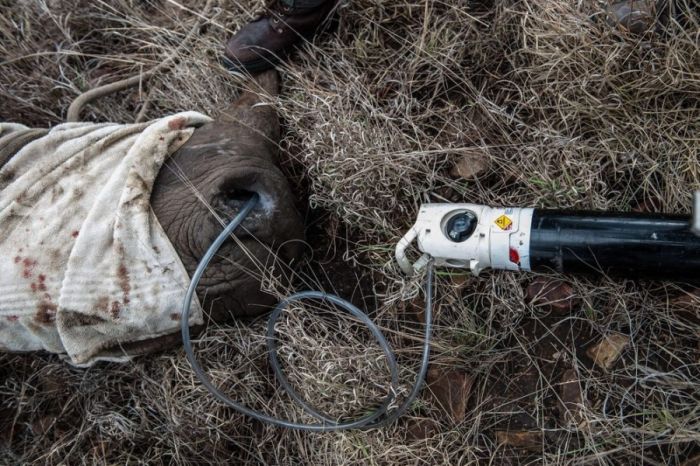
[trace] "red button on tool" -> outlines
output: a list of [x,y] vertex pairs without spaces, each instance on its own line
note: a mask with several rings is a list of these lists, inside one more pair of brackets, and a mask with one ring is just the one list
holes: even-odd
[[509,248],[509,255],[510,261],[519,265],[520,263],[520,258],[519,254],[517,250],[513,248]]

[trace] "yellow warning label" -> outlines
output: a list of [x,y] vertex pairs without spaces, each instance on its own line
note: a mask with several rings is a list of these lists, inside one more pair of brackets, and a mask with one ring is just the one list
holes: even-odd
[[513,224],[512,220],[507,216],[506,215],[502,215],[496,219],[495,222],[496,225],[503,230],[510,230]]

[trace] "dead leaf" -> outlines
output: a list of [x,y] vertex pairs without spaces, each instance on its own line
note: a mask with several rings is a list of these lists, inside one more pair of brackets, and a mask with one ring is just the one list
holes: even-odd
[[550,279],[545,277],[536,277],[528,286],[525,292],[526,301],[538,306],[545,307],[556,313],[569,313],[576,307],[580,305],[580,301],[576,296],[573,287],[569,284],[561,280]]
[[607,370],[613,365],[629,342],[630,338],[626,335],[618,333],[614,333],[604,337],[599,343],[588,348],[586,353],[593,361],[598,366]]
[[567,369],[562,375],[559,387],[559,393],[561,406],[560,413],[560,419],[565,425],[570,423],[579,424],[579,416],[583,400],[583,396],[578,375],[574,369]]
[[498,444],[531,451],[542,451],[543,447],[544,437],[542,431],[496,431],[496,439]]
[[683,462],[681,466],[700,466],[700,454],[698,454],[693,457],[689,458]]
[[408,420],[406,430],[406,438],[411,441],[420,441],[428,439],[434,436],[437,430],[437,423],[431,419],[423,418]]
[[693,325],[700,325],[700,289],[696,289],[681,295],[671,301],[671,308],[678,317]]
[[43,371],[38,373],[38,378],[42,391],[46,394],[58,394],[65,391],[66,387],[65,380],[58,374],[53,372]]
[[452,188],[448,186],[443,186],[435,189],[435,194],[445,200],[451,202],[460,202],[462,197],[457,191]]
[[469,281],[470,277],[470,275],[466,273],[461,273],[457,274],[454,274],[450,277],[453,285],[459,290],[463,289]]
[[6,408],[0,408],[0,446],[5,445],[9,445],[12,440],[15,428],[16,411],[14,409]]
[[56,421],[56,416],[44,416],[39,418],[32,421],[30,425],[33,435],[42,435],[47,433],[52,427]]
[[646,213],[657,213],[663,211],[661,201],[658,197],[650,196],[643,199],[639,202],[631,207],[632,212]]
[[488,171],[491,165],[490,160],[486,154],[481,151],[473,151],[464,155],[456,162],[451,171],[451,175],[455,178],[460,178],[470,180]]
[[465,418],[467,404],[473,383],[473,379],[470,375],[463,371],[457,370],[444,370],[440,368],[431,367],[428,372],[427,376],[428,388],[439,404],[455,423],[461,423]]
[[410,301],[405,301],[400,304],[400,308],[407,319],[411,319],[417,322],[421,323],[425,323],[425,302],[424,298],[420,294]]

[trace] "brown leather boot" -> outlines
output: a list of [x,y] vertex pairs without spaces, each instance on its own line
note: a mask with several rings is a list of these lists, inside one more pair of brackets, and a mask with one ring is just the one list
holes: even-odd
[[[273,0],[267,7],[265,12],[261,14],[252,22],[244,26],[226,43],[223,63],[230,70],[239,72],[246,71],[250,73],[262,71],[271,68],[293,50],[296,44],[303,39],[310,39],[317,31],[322,23],[331,16],[339,0],[318,0],[318,6],[310,6],[306,7],[292,6],[295,2],[291,0]],[[306,0],[306,5],[316,3],[315,1]]]
[[610,15],[607,21],[612,25],[620,25],[635,34],[642,34],[649,30],[655,25],[656,19],[656,0],[624,0],[622,1],[613,1],[608,6],[608,11]]

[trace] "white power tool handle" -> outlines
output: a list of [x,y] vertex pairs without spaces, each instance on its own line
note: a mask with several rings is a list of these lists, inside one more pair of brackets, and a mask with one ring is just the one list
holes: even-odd
[[[403,271],[409,275],[423,267],[428,257],[432,258],[436,267],[453,267],[469,269],[475,274],[487,268],[517,271],[521,270],[530,271],[529,248],[533,208],[495,208],[481,205],[467,204],[423,204],[420,209],[416,223],[397,244],[395,254],[397,262]],[[415,239],[419,250],[424,254],[414,265],[407,257],[406,250]],[[457,219],[464,214],[462,228],[469,228],[460,239],[450,238],[448,230],[459,231],[459,226],[451,225],[451,220]]]

